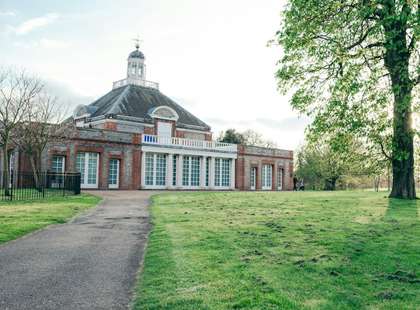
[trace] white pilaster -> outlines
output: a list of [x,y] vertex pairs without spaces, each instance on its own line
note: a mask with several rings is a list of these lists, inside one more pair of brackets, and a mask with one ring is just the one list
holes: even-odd
[[142,189],[145,185],[145,158],[146,152],[143,151],[141,157],[141,187]]
[[235,172],[236,166],[236,161],[235,159],[231,159],[230,162],[231,169],[230,170],[230,187],[233,191],[235,188],[235,182],[236,170]]
[[182,187],[183,169],[183,155],[179,155],[178,157],[177,164],[177,187],[180,188]]
[[215,158],[213,157],[210,158],[209,171],[209,187],[210,189],[214,189],[215,187]]
[[201,158],[200,156],[200,187],[204,189],[205,187],[206,189],[206,164],[207,158],[206,156],[202,156]]
[[166,176],[166,187],[170,189],[173,188],[173,184],[172,180],[173,174],[173,154],[169,154],[167,155]]

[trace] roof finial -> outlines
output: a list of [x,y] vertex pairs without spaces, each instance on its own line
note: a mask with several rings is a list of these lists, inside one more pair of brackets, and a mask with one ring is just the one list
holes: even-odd
[[139,36],[138,34],[133,40],[135,42],[135,46],[137,50],[139,49],[140,45],[140,44],[142,41]]

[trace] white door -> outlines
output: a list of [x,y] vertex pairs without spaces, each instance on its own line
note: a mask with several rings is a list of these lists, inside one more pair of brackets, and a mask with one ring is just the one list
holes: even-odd
[[263,165],[262,168],[262,190],[271,190],[272,188],[272,166],[270,165]]
[[250,189],[252,190],[256,190],[256,181],[257,169],[256,167],[252,167],[251,169],[250,182]]
[[277,188],[278,190],[282,190],[283,188],[283,170],[282,168],[278,168],[278,172],[277,176],[278,180]]
[[158,136],[161,137],[171,137],[172,135],[172,124],[167,122],[158,122]]
[[82,152],[77,154],[76,167],[77,171],[81,173],[81,188],[98,188],[98,179],[99,153],[94,153]]
[[119,188],[119,176],[120,164],[120,160],[118,159],[110,159],[109,162],[109,169],[108,180],[109,188],[111,189],[115,189]]

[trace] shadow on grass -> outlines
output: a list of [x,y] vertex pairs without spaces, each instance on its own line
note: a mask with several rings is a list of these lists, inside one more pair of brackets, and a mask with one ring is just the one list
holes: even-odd
[[418,205],[420,205],[420,200],[416,199],[417,200],[406,200],[396,199],[390,198],[384,219],[388,221],[408,220],[412,220],[419,219],[418,209]]

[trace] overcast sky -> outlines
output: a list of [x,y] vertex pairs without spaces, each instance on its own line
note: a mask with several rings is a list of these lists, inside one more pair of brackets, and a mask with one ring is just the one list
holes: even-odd
[[141,49],[146,57],[147,79],[160,83],[160,90],[211,126],[214,133],[233,127],[239,130],[254,129],[275,142],[282,148],[295,149],[303,140],[303,133],[307,122],[289,107],[288,98],[278,93],[275,78],[276,62],[282,53],[279,48],[267,47],[267,43],[279,27],[281,10],[284,2],[280,0],[119,0],[74,0],[70,1],[42,0],[0,0],[0,47],[2,64],[23,67],[47,80],[54,91],[58,93],[63,104],[70,107],[80,104],[87,104],[111,90],[112,82],[125,77],[127,56],[134,48],[133,38],[140,34],[142,40]]

